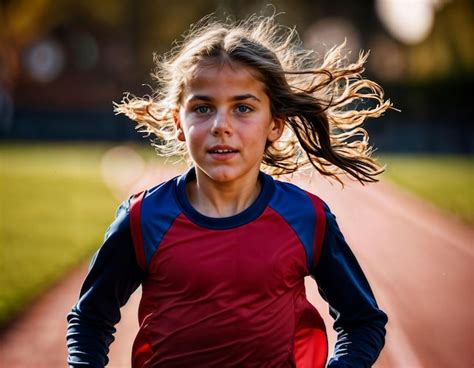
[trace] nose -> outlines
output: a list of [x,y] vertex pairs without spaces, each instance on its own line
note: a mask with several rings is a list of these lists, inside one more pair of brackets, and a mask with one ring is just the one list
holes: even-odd
[[224,111],[219,111],[215,116],[215,118],[212,127],[212,134],[216,136],[223,135],[230,135],[232,132],[232,126],[231,117]]

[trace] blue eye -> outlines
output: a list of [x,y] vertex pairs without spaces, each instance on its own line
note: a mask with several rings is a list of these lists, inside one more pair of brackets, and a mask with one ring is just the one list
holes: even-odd
[[249,107],[245,105],[240,105],[238,106],[237,107],[237,112],[242,113],[247,113],[252,111],[253,110]]
[[199,106],[195,108],[194,111],[201,114],[206,114],[210,112],[210,108],[207,106]]

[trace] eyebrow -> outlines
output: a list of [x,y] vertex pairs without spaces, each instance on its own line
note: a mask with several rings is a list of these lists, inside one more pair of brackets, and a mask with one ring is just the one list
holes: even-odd
[[[254,95],[252,94],[242,94],[244,95],[239,95],[233,96],[231,100],[234,101],[240,101],[250,99],[257,100],[255,101],[261,102],[261,100]],[[197,100],[208,101],[212,101],[212,97],[205,95],[193,95],[192,97],[188,99],[187,103]]]

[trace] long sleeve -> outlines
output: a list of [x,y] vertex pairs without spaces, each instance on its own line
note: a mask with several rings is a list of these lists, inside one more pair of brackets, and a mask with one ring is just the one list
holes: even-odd
[[67,335],[68,357],[68,363],[70,367],[104,367],[108,362],[108,356],[109,346],[114,338],[115,326],[121,318],[120,309],[128,300],[131,294],[135,291],[142,281],[143,273],[137,264],[129,225],[128,200],[119,207],[115,220],[107,230],[103,244],[94,256],[88,273],[81,289],[79,300],[73,307],[67,317],[68,323]]
[[379,309],[369,284],[361,268],[339,229],[334,216],[325,204],[326,220],[326,229],[319,262],[312,274],[317,283],[321,296],[328,302],[331,316],[335,319],[333,328],[338,332],[334,355],[328,363],[328,368],[356,368],[371,367],[379,355],[385,341],[385,326],[388,320],[386,314]]

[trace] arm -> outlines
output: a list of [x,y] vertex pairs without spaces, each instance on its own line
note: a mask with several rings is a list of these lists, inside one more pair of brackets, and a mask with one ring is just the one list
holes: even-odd
[[79,300],[73,307],[67,317],[68,323],[67,335],[68,357],[68,363],[70,367],[104,367],[108,361],[107,355],[115,332],[115,325],[121,318],[120,309],[128,300],[130,296],[140,284],[143,277],[143,272],[137,264],[130,230],[127,201],[119,207],[116,218],[107,231],[103,245],[94,256],[88,273],[81,289]]
[[356,368],[371,367],[377,358],[384,344],[385,338],[385,326],[388,317],[378,307],[368,282],[362,270],[339,229],[334,216],[325,205],[326,221],[325,235],[319,262],[311,275],[316,279],[321,296],[328,302],[331,316],[335,319],[334,328],[338,333],[334,355],[328,363],[328,368]]

